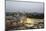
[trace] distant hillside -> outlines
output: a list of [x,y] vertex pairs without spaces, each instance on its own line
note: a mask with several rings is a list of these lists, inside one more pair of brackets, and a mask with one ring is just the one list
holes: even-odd
[[26,16],[30,18],[36,18],[43,19],[44,17],[44,13],[23,13],[17,12],[19,13],[13,12],[6,12],[6,16],[18,16],[16,15],[21,16]]

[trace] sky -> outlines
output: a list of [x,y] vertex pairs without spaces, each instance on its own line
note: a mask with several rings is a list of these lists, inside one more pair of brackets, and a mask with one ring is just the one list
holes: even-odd
[[30,1],[39,2],[43,2],[43,0],[9,0],[12,1]]
[[6,1],[6,12],[26,12],[30,13],[28,12],[34,13],[35,12],[39,13],[43,13],[44,10],[43,9],[44,5],[43,7],[43,3],[34,2],[36,3],[32,2],[22,2],[10,1]]

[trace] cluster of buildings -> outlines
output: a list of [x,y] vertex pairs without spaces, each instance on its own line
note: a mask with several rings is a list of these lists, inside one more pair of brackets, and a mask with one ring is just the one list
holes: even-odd
[[16,17],[10,16],[6,16],[6,29],[33,29],[40,28],[44,28],[44,22],[41,18],[41,20],[39,19],[37,20],[36,18],[37,21],[34,20],[36,19],[29,18],[25,16],[19,16],[21,17],[17,16]]

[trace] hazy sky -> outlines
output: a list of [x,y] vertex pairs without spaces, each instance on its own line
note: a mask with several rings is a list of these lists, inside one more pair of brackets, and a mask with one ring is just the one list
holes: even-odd
[[31,12],[31,13],[35,12],[39,13],[43,13],[43,3],[38,3],[26,2],[20,2],[10,1],[6,1],[6,12],[25,12],[23,11],[27,12]]
[[[43,0],[10,0],[10,1],[34,1],[34,2],[45,2]],[[8,0],[9,1],[9,0]]]

